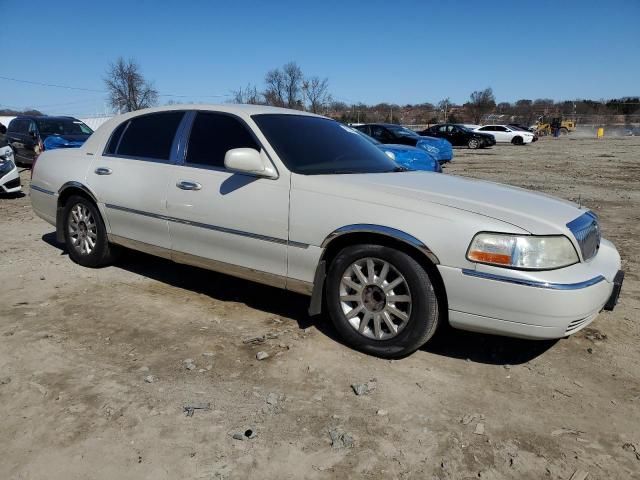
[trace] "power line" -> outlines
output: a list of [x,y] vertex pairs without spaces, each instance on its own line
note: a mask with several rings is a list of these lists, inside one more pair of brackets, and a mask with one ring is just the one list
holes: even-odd
[[[92,92],[107,94],[108,92],[105,90],[90,89],[86,88],[65,85],[51,84],[40,82],[9,77],[0,76],[0,79],[14,82],[34,85],[72,90]],[[158,96],[161,97],[186,98],[221,98],[231,96],[230,94],[216,95],[183,95],[177,94],[159,93]]]
[[90,89],[86,88],[69,86],[50,84],[39,82],[27,80],[19,79],[8,77],[0,76],[0,79],[11,81],[19,83],[23,83],[36,85],[49,87],[60,88],[71,90],[87,91],[92,92],[105,93],[105,91],[103,90]]

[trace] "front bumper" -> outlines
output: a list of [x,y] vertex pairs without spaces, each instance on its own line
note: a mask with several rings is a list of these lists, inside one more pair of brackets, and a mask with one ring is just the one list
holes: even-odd
[[15,166],[11,171],[1,176],[0,177],[0,193],[6,193],[4,194],[15,193],[19,192],[22,190],[19,171]]
[[444,282],[449,303],[449,321],[453,328],[530,339],[556,339],[575,333],[593,321],[601,310],[615,302],[621,286],[619,254],[610,242],[603,240],[598,254],[589,261],[556,270],[543,272],[524,272],[477,265],[474,270],[438,266]]

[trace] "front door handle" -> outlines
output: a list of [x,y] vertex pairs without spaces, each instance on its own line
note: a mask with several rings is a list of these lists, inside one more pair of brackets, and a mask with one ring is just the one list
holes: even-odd
[[183,190],[197,191],[202,189],[202,185],[201,184],[197,182],[190,181],[184,180],[186,181],[180,181],[176,183],[177,187]]
[[99,167],[95,169],[95,174],[100,175],[108,175],[112,174],[112,170],[109,168],[103,167]]

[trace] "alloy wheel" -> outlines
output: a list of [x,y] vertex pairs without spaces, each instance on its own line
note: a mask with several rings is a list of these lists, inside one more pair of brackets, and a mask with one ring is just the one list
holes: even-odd
[[357,260],[348,267],[342,275],[339,292],[341,309],[350,325],[358,332],[366,337],[376,340],[386,340],[394,337],[400,333],[409,321],[411,314],[412,300],[408,283],[404,276],[390,263],[384,260],[377,258],[368,257]]
[[74,249],[81,255],[90,255],[95,249],[98,237],[97,232],[97,225],[94,216],[86,205],[78,203],[70,210],[68,220],[68,232],[71,243]]

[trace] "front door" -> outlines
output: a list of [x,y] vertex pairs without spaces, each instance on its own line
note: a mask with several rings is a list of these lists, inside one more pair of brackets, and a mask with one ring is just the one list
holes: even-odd
[[281,174],[276,180],[229,172],[224,165],[224,157],[227,151],[234,148],[254,148],[267,158],[258,140],[244,121],[234,115],[216,112],[197,112],[191,127],[183,164],[174,166],[168,188],[167,201],[171,245],[176,261],[213,268],[278,286],[284,287],[287,271],[289,176]]

